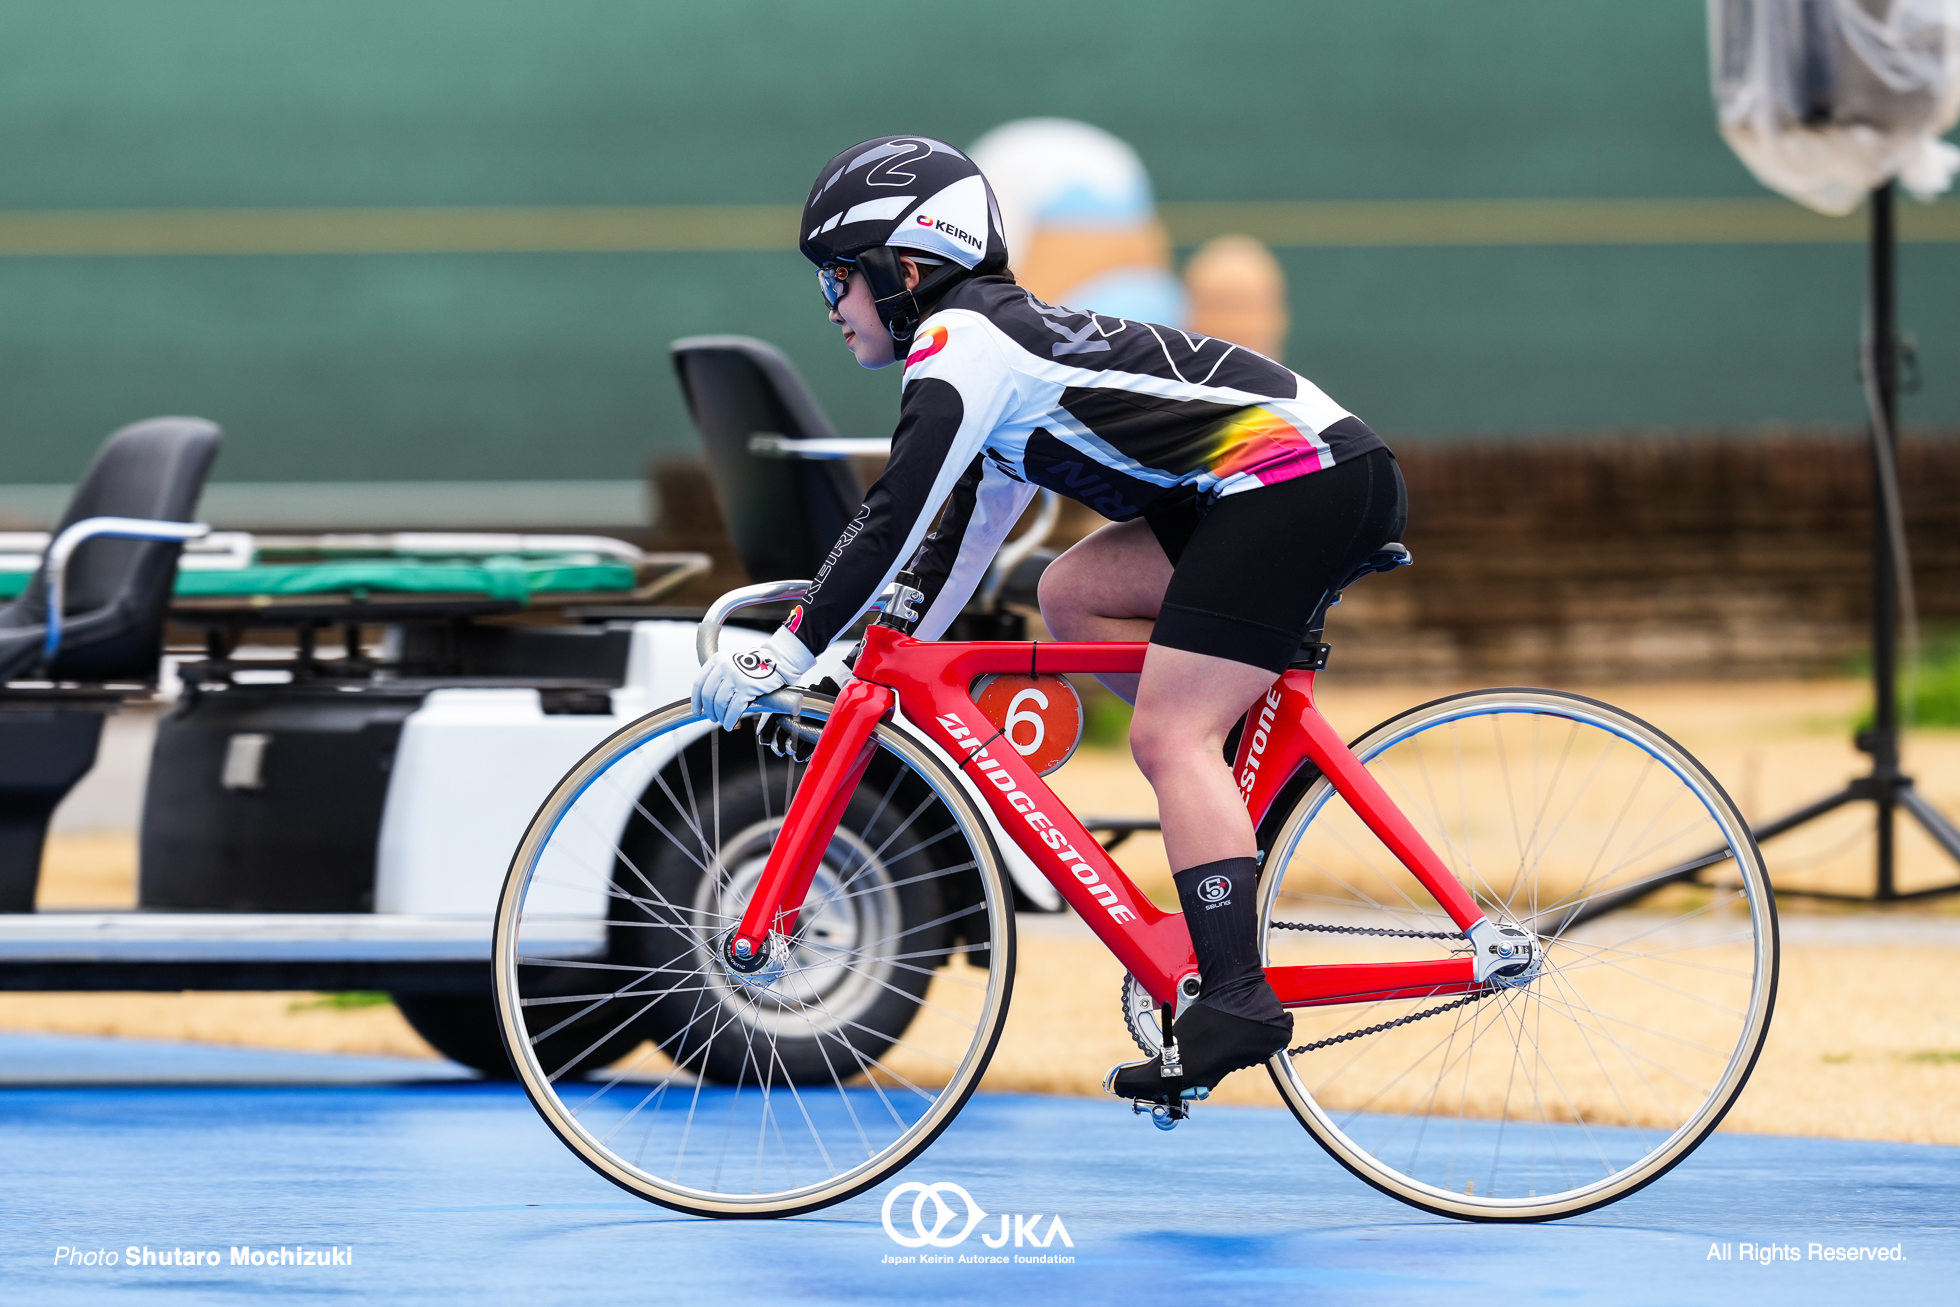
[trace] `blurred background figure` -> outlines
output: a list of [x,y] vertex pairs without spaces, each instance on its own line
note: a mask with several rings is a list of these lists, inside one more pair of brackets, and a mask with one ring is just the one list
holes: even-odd
[[995,188],[1017,280],[1047,302],[1217,335],[1277,359],[1284,345],[1287,323],[1284,274],[1269,249],[1249,236],[1215,237],[1194,256],[1182,284],[1174,273],[1170,237],[1157,212],[1149,175],[1135,149],[1111,133],[1086,123],[1062,118],[1030,118],[1007,123],[977,140],[970,151]]
[[1277,259],[1264,243],[1245,235],[1219,235],[1199,248],[1185,267],[1184,281],[1189,307],[1187,326],[1193,331],[1230,341],[1282,362],[1290,320],[1287,307],[1285,275]]
[[1033,118],[1007,123],[975,141],[970,154],[992,182],[999,202],[1013,269],[1019,282],[1044,301],[1124,317],[1183,327],[1188,317],[1184,292],[1173,273],[1169,237],[1156,212],[1151,183],[1139,156],[1126,142],[1090,124],[1059,118]]

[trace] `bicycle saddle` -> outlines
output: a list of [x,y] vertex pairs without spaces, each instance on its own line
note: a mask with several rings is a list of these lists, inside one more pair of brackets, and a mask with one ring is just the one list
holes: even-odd
[[1389,542],[1370,555],[1349,574],[1336,588],[1336,594],[1370,573],[1391,571],[1398,567],[1411,565],[1413,561],[1411,551],[1401,542]]
[[1326,666],[1329,646],[1320,642],[1329,608],[1340,601],[1342,591],[1370,573],[1390,571],[1413,563],[1411,551],[1400,542],[1389,542],[1369,555],[1334,588],[1330,591],[1312,617],[1300,650],[1290,667],[1320,670]]

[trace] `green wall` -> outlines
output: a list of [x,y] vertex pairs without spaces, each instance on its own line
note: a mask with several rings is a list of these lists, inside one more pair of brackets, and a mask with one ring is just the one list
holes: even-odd
[[[1700,0],[1441,0],[997,3],[960,9],[889,3],[344,0],[300,6],[251,0],[14,0],[0,7],[0,210],[797,204],[821,160],[855,138],[907,129],[965,142],[1008,118],[1053,113],[1100,123],[1138,146],[1164,200],[1413,200],[1521,197],[1723,197],[1761,194],[1713,133]],[[784,345],[847,433],[879,434],[892,419],[896,376],[855,370],[822,318],[808,269],[792,252],[234,255],[13,257],[0,253],[0,482],[67,481],[114,424],[160,411],[204,413],[229,430],[224,480],[624,478],[694,441],[663,353],[667,340],[696,332],[747,331]],[[1855,421],[1861,250],[1852,244],[1288,248],[1295,325],[1288,360],[1388,434],[1414,436]],[[1903,309],[1928,375],[1907,420],[1960,425],[1960,242],[1905,247]]]

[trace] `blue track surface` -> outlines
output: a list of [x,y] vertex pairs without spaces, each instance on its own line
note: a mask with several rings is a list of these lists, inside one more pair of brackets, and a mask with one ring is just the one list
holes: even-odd
[[[588,1171],[545,1130],[518,1089],[457,1080],[437,1064],[30,1036],[0,1036],[0,1148],[7,1164],[0,1218],[0,1285],[12,1303],[241,1302],[285,1298],[412,1303],[977,1302],[1380,1303],[1577,1301],[1615,1303],[1950,1301],[1960,1262],[1960,1149],[1721,1135],[1649,1190],[1591,1216],[1547,1226],[1475,1226],[1430,1219],[1360,1185],[1322,1154],[1284,1112],[1214,1107],[1167,1135],[1105,1102],[1012,1096],[979,1097],[902,1180],[958,1183],[991,1215],[950,1255],[1005,1255],[980,1244],[1004,1213],[1061,1215],[1075,1247],[1047,1247],[1072,1265],[887,1265],[907,1252],[885,1234],[879,1205],[892,1186],[814,1216],[767,1223],[698,1221],[635,1200]],[[1903,1263],[1709,1261],[1710,1245],[1901,1245]],[[220,1266],[55,1266],[58,1247],[122,1251],[131,1245],[220,1251]],[[230,1266],[230,1248],[353,1248],[351,1266]],[[101,1084],[113,1069],[144,1083]],[[894,1210],[909,1234],[909,1197]]]

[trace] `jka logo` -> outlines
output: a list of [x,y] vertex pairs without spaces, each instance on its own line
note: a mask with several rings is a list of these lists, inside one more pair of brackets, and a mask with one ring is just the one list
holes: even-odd
[[[989,1216],[961,1185],[949,1182],[932,1183],[907,1182],[892,1189],[883,1202],[881,1216],[886,1233],[896,1242],[906,1248],[958,1246]],[[982,1243],[991,1248],[1004,1248],[1012,1238],[1013,1246],[1047,1248],[1057,1237],[1065,1247],[1075,1247],[1059,1214],[1052,1217],[1043,1234],[1036,1231],[1043,1214],[1026,1215],[999,1214],[999,1234],[981,1233]],[[906,1196],[913,1196],[909,1208],[909,1233],[894,1222],[894,1210]],[[960,1205],[958,1210],[946,1199],[955,1197]]]

